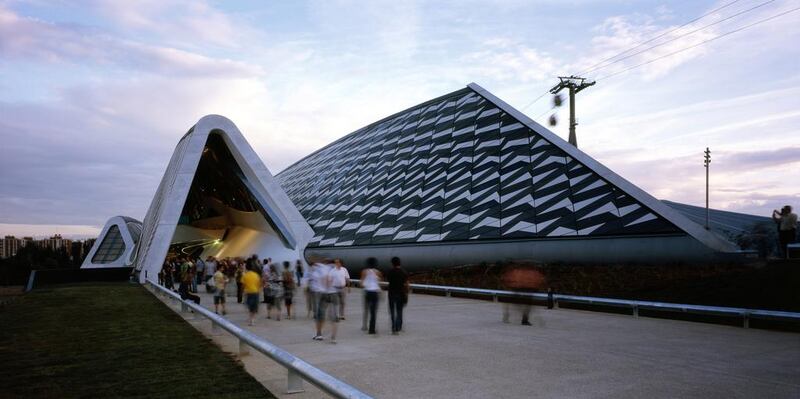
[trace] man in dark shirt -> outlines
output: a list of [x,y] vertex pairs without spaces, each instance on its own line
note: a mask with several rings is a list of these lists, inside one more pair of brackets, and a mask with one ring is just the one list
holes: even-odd
[[396,257],[391,258],[392,268],[387,272],[386,277],[388,284],[388,300],[390,316],[392,323],[392,334],[397,335],[402,330],[403,312],[403,308],[407,302],[408,286],[408,278],[407,274],[401,267],[400,259]]

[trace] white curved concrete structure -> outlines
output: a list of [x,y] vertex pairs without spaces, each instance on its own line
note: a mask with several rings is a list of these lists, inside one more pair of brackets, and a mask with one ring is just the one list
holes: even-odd
[[142,231],[142,223],[135,219],[124,216],[116,216],[109,219],[81,265],[81,269],[124,267],[128,267],[132,266],[134,252]]
[[[218,115],[209,115],[200,119],[178,143],[144,220],[142,238],[136,252],[135,268],[141,282],[148,276],[155,276],[160,269],[171,245],[177,242],[197,242],[185,248],[193,247],[195,255],[242,256],[253,254],[278,260],[300,259],[306,244],[313,235],[313,231],[238,129],[230,120]],[[214,174],[224,167],[229,175],[204,176],[203,173]],[[234,190],[223,199],[223,189]]]

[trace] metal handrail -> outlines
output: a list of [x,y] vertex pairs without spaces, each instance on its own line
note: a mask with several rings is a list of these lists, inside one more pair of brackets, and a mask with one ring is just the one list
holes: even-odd
[[[498,301],[498,297],[506,297],[529,298],[543,300],[552,299],[555,307],[560,303],[588,304],[631,308],[635,317],[639,317],[638,310],[643,309],[650,310],[673,311],[696,314],[736,316],[743,317],[743,327],[749,327],[749,319],[765,319],[783,321],[800,322],[800,313],[794,312],[741,308],[658,302],[582,296],[559,294],[552,294],[551,299],[548,293],[523,292],[462,287],[421,284],[409,284],[410,288],[444,293],[447,297],[452,293],[485,295],[494,297],[494,301]],[[352,283],[361,284],[359,279],[350,279]],[[388,283],[384,282],[380,284],[384,286]]]
[[198,314],[210,320],[214,329],[222,328],[239,339],[240,354],[246,354],[248,346],[262,353],[287,369],[288,373],[288,393],[302,392],[302,380],[306,380],[320,389],[327,394],[337,398],[361,398],[366,399],[371,397],[348,384],[330,375],[251,332],[242,328],[223,317],[193,302],[181,299],[178,294],[162,286],[151,280],[146,280],[147,284],[158,290],[163,294],[179,302],[184,313],[191,309]]

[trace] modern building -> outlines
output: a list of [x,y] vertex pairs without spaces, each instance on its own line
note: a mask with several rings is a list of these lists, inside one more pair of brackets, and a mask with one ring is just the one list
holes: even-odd
[[314,233],[238,129],[230,120],[215,114],[201,118],[179,141],[144,220],[141,238],[135,253],[135,269],[141,281],[156,275],[168,254],[179,255],[229,257],[257,255],[261,258],[271,257],[277,260],[302,259],[305,246]]
[[536,262],[622,263],[653,263],[712,260],[736,253],[736,247],[656,199],[476,84],[415,106],[357,130],[293,164],[276,176],[287,194],[316,232],[306,248],[306,256],[338,257],[359,266],[367,256],[401,256],[407,268],[436,267],[500,260],[524,260]]
[[[222,257],[255,255],[281,260],[336,256],[358,269],[366,257],[375,256],[385,263],[391,256],[400,256],[408,269],[511,260],[536,262],[601,263],[659,263],[719,260],[741,256],[734,245],[656,199],[476,84],[471,85],[389,116],[345,136],[291,165],[274,178],[231,121],[215,115],[204,117],[180,139],[141,227],[141,238],[125,264],[134,264],[140,280],[159,271],[167,254]],[[108,224],[87,257],[84,267],[100,267],[103,262],[92,262],[113,232]]]
[[81,268],[89,269],[94,268],[129,267],[133,265],[135,250],[140,239],[142,228],[142,223],[135,219],[124,216],[116,216],[109,219],[84,259]]

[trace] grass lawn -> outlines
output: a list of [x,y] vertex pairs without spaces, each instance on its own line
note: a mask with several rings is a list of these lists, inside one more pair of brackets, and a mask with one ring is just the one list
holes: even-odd
[[85,397],[167,397],[171,398],[200,397],[230,398],[273,397],[233,358],[221,350],[141,286],[128,283],[92,283],[37,289],[11,305],[0,308],[0,397],[23,398],[37,397],[58,398]]

